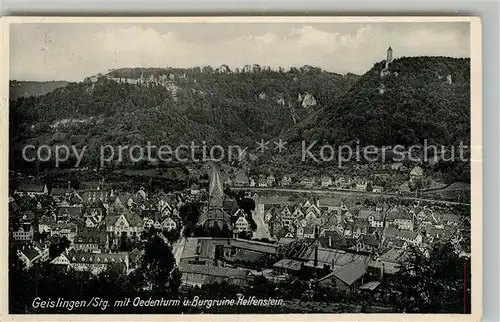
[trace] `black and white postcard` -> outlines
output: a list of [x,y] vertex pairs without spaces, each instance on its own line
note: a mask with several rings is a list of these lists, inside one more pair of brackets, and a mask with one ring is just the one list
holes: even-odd
[[481,21],[474,17],[212,17],[168,18],[11,17],[2,19],[1,184],[3,213],[1,224],[2,320],[149,320],[153,319],[210,320],[427,320],[480,321],[482,312],[482,254]]

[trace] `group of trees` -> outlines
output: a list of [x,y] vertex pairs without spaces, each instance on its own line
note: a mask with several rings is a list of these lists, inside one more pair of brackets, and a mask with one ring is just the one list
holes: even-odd
[[[152,235],[144,245],[144,254],[137,268],[127,276],[119,265],[110,265],[107,270],[98,275],[94,275],[88,272],[70,270],[47,263],[38,263],[28,270],[26,270],[12,249],[9,253],[9,313],[14,314],[34,313],[38,314],[49,313],[141,313],[150,312],[179,313],[179,308],[173,307],[148,308],[132,307],[113,307],[114,300],[122,300],[127,297],[134,298],[140,295],[144,300],[150,297],[157,298],[174,299],[179,298],[179,290],[181,283],[181,276],[176,266],[171,247],[156,235]],[[110,303],[105,312],[98,307],[75,308],[72,312],[64,308],[33,308],[32,303],[37,296],[44,300],[56,300],[60,298],[67,300],[82,300],[89,301],[94,297],[101,297]]]
[[471,297],[471,264],[470,259],[457,256],[451,243],[438,243],[433,246],[428,257],[416,249],[410,249],[409,259],[401,263],[399,272],[388,282],[388,289],[390,293],[390,299],[401,311],[409,313],[470,313]]
[[[426,139],[431,144],[458,145],[461,140],[468,143],[470,136],[470,60],[439,57],[413,57],[397,59],[389,65],[391,74],[383,78],[380,74],[384,64],[378,63],[360,79],[346,95],[319,114],[317,118],[317,127],[304,130],[304,138],[309,139],[316,138],[332,143],[344,144],[353,140],[359,140],[362,145],[391,146],[401,144],[405,146],[421,143]],[[449,74],[452,80],[451,84],[446,80]],[[385,91],[380,91],[382,84]]]

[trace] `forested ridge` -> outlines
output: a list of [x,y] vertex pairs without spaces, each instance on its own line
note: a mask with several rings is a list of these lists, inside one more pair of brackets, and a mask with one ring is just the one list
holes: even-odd
[[[140,144],[147,141],[164,142],[171,144],[188,142],[192,140],[205,141],[209,144],[245,144],[261,137],[270,138],[275,137],[328,102],[344,94],[356,80],[358,76],[352,74],[342,75],[328,72],[309,66],[297,69],[275,71],[255,65],[248,71],[221,71],[208,68],[175,69],[143,68],[113,70],[108,75],[99,75],[78,83],[71,83],[40,97],[21,97],[10,102],[11,143],[19,143],[30,139],[40,144],[66,141],[75,144]],[[307,94],[314,98],[316,104],[306,108],[298,98]]]
[[406,146],[421,143],[426,140],[431,144],[455,145],[461,140],[469,143],[470,137],[470,60],[441,57],[406,57],[395,60],[389,64],[389,68],[385,71],[385,62],[376,63],[373,68],[363,75],[355,85],[340,99],[331,101],[317,115],[313,120],[300,124],[289,133],[290,139],[299,139],[324,141],[333,144],[344,144],[357,140],[364,146],[371,144],[378,146],[402,144]]
[[58,88],[66,86],[69,83],[65,81],[44,81],[40,82],[34,81],[10,81],[9,92],[10,92],[9,99],[16,99],[20,97],[38,96],[46,94]]
[[[309,66],[299,68],[273,70],[255,65],[239,70],[203,68],[176,69],[172,68],[126,68],[112,71],[106,75],[98,75],[79,83],[71,83],[43,96],[22,98],[11,101],[10,110],[11,151],[27,142],[35,144],[69,144],[92,147],[110,144],[144,144],[148,141],[158,144],[175,144],[191,142],[226,145],[236,144],[255,148],[255,141],[283,138],[288,142],[286,155],[263,156],[259,163],[281,167],[302,165],[299,142],[321,142],[333,145],[350,144],[386,146],[422,144],[426,139],[429,144],[457,146],[461,140],[467,145],[470,141],[470,60],[442,57],[404,57],[394,60],[385,70],[385,61],[378,62],[361,77],[352,74],[340,75]],[[467,181],[469,171],[467,164],[451,168],[444,163],[443,172],[451,173],[448,181],[453,182],[455,178]],[[306,94],[315,99],[313,104],[304,104]]]

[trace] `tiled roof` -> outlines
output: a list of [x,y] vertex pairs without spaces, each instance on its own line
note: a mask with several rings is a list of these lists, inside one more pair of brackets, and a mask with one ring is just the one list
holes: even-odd
[[357,216],[358,218],[363,219],[368,219],[368,217],[373,216],[374,220],[379,221],[383,220],[383,214],[379,212],[363,209],[364,210],[360,210]]
[[51,227],[53,231],[56,230],[69,229],[72,231],[77,231],[77,224],[73,223],[74,222],[71,222],[67,223],[56,223],[51,226]]
[[364,244],[373,246],[377,246],[379,245],[379,241],[377,239],[374,235],[362,235],[361,238],[361,240]]
[[63,196],[63,195],[71,193],[72,190],[70,188],[66,187],[55,187],[53,188],[52,188],[50,193],[52,197],[53,196]]
[[77,235],[75,236],[74,243],[77,244],[97,244],[101,246],[105,246],[107,239],[106,232],[102,230],[100,230],[93,228],[80,228],[82,229],[78,229]]
[[422,176],[423,174],[423,169],[418,166],[416,166],[411,170],[410,175],[415,176]]
[[180,258],[190,258],[198,256],[206,258],[211,258],[211,259],[215,258],[215,247],[216,243],[206,239],[196,238],[187,238],[186,242],[184,246],[183,251]]
[[41,184],[20,184],[17,188],[18,191],[29,192],[35,192],[40,193],[44,191],[45,186]]
[[60,207],[58,210],[57,215],[58,217],[63,216],[68,216],[71,218],[77,219],[81,217],[82,215],[83,208],[79,206],[66,206],[64,207]]
[[40,255],[40,253],[35,247],[29,246],[25,246],[24,249],[19,249],[19,251],[25,255],[29,260],[33,260],[35,258]]
[[395,237],[403,238],[407,238],[411,240],[415,239],[418,235],[418,233],[417,232],[407,231],[397,231],[395,235]]
[[447,221],[455,222],[459,222],[460,220],[458,216],[450,213],[446,213],[442,216],[442,220]]
[[229,226],[230,226],[231,222],[231,216],[224,211],[220,209],[213,209],[208,211],[201,214],[199,218],[199,222],[203,225],[208,222],[215,221],[221,221]]
[[[348,263],[359,259],[363,260],[367,260],[369,256],[360,254],[348,253],[344,251],[335,249],[327,249],[320,247],[318,249],[318,261],[322,263],[330,264],[335,263],[335,266],[344,266]],[[296,250],[292,256],[294,258],[306,261],[314,260],[315,254],[314,247],[308,246],[302,246],[300,249]]]
[[128,253],[98,253],[78,252],[73,250],[66,256],[71,262],[76,263],[90,263],[101,264],[122,263],[126,263],[128,260]]
[[289,259],[281,259],[281,260],[274,264],[273,267],[283,268],[291,270],[299,271],[302,268],[303,262]]
[[248,277],[251,271],[244,269],[231,268],[225,267],[216,266],[200,265],[196,265],[182,264],[178,266],[181,273],[193,273],[198,274],[218,277],[233,278],[240,279]]
[[98,201],[105,201],[105,202],[109,201],[110,197],[110,191],[108,190],[89,190],[78,193],[82,199],[82,202],[89,204]]
[[82,182],[79,186],[79,190],[97,190],[100,188],[102,188],[102,183],[93,181],[95,182],[88,181],[90,182]]
[[230,239],[230,246],[242,249],[250,250],[263,253],[275,254],[277,251],[278,245],[274,244],[267,243],[249,240],[243,239]]
[[385,253],[380,256],[380,260],[384,262],[390,262],[397,263],[402,256],[403,256],[404,252],[403,250],[399,250],[392,248]]
[[362,277],[367,274],[367,264],[362,261],[354,261],[339,269],[331,273],[319,280],[319,282],[326,279],[331,278],[332,276],[337,278],[349,285],[351,285]]
[[396,210],[394,211],[389,211],[386,216],[386,220],[394,220],[398,219],[403,220],[413,220],[413,217],[408,211],[404,210]]
[[143,225],[143,224],[142,220],[137,214],[128,212],[124,214],[126,219],[131,227],[139,227]]
[[238,172],[237,172],[234,178],[234,181],[242,182],[246,183],[248,182],[248,178],[244,172],[240,171]]
[[144,252],[136,248],[134,248],[129,254],[129,258],[130,262],[134,262],[134,263],[139,261],[142,256],[143,256]]
[[39,224],[46,225],[51,225],[55,223],[55,221],[52,216],[48,216],[44,215],[39,219]]
[[247,250],[239,250],[236,255],[234,259],[234,261],[240,261],[254,263],[260,260],[264,255],[264,253]]

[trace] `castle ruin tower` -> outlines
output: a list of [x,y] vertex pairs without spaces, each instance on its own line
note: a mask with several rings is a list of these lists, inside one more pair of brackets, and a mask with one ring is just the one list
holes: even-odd
[[385,69],[388,69],[389,65],[393,60],[393,51],[391,47],[389,47],[387,51],[387,55]]

